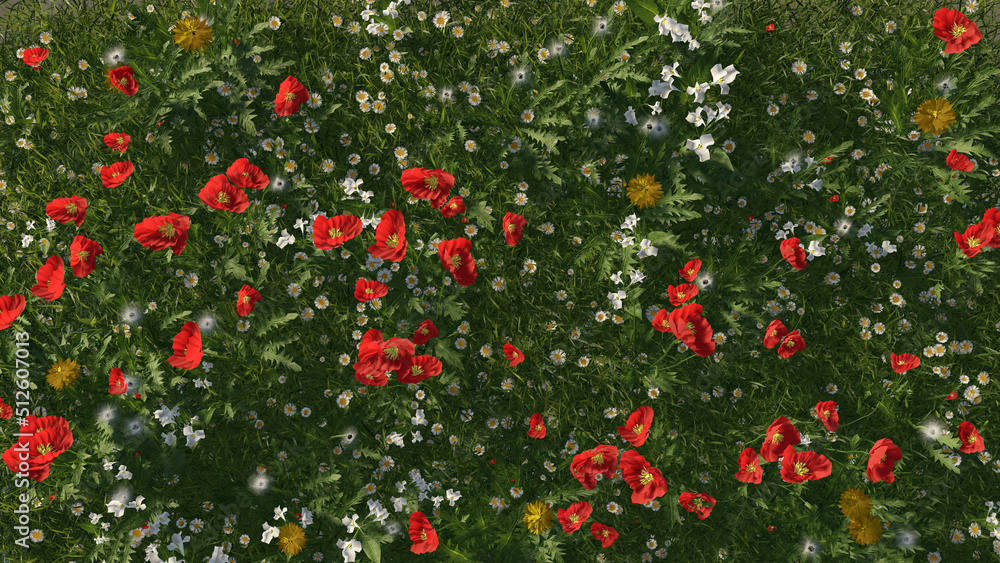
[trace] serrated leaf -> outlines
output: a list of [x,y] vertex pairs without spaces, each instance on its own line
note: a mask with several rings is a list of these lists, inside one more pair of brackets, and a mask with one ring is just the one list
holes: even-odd
[[261,356],[262,359],[270,362],[280,364],[289,369],[296,372],[302,371],[301,366],[292,360],[288,356],[283,353],[277,353],[271,350],[264,350]]
[[485,201],[478,201],[476,205],[466,211],[467,215],[474,220],[487,231],[493,232],[493,223],[495,220],[491,214],[487,213]]
[[191,311],[182,311],[166,318],[161,324],[161,329],[166,331],[168,327],[172,325],[178,320],[186,316],[191,314]]
[[282,315],[274,316],[265,321],[257,330],[255,335],[259,337],[276,327],[283,325],[299,316],[295,312]]
[[957,474],[961,473],[960,469],[952,463],[950,459],[944,454],[940,452],[933,452],[934,456],[943,466]]

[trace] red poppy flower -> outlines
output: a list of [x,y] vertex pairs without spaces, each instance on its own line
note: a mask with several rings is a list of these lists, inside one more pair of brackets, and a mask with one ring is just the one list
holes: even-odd
[[829,431],[833,432],[837,430],[839,426],[839,416],[837,410],[837,403],[833,401],[818,402],[815,411],[819,419]]
[[9,328],[15,320],[25,308],[26,302],[24,295],[16,294],[14,295],[6,295],[0,296],[0,330]]
[[460,196],[454,196],[440,207],[440,212],[443,217],[451,218],[460,213],[464,213],[466,209],[463,198]]
[[904,373],[909,370],[920,366],[921,362],[920,358],[918,356],[906,353],[898,355],[894,353],[891,353],[891,363],[893,370],[897,373]]
[[429,355],[420,355],[403,362],[400,368],[396,370],[396,376],[399,382],[404,384],[417,383],[424,380],[441,374],[443,366],[441,360]]
[[506,245],[515,246],[521,240],[523,232],[523,227],[526,226],[526,221],[523,216],[511,212],[507,212],[504,217],[503,222],[503,229]]
[[868,478],[873,482],[884,481],[890,483],[894,483],[894,476],[892,472],[894,468],[895,462],[901,459],[901,450],[887,437],[876,442],[870,450],[867,471]]
[[794,330],[783,338],[779,347],[778,348],[778,355],[783,358],[789,358],[799,351],[805,349],[805,342],[798,330]]
[[454,185],[454,176],[440,169],[429,170],[422,168],[410,168],[403,171],[401,181],[404,189],[418,199],[430,199],[434,208],[439,208],[443,202],[447,200],[451,189]]
[[370,301],[387,295],[389,287],[385,284],[374,280],[366,280],[360,277],[356,283],[354,297],[360,301]]
[[829,198],[829,202],[830,201],[835,203],[839,201],[839,195],[834,195]]
[[959,153],[953,149],[946,157],[946,165],[953,170],[969,172],[973,170],[974,166],[967,156]]
[[361,233],[364,224],[358,217],[350,215],[340,215],[330,218],[321,214],[316,217],[313,223],[313,241],[316,248],[326,250],[339,247],[345,242],[352,239]]
[[534,413],[529,422],[528,436],[532,438],[536,438],[540,439],[545,437],[546,433],[546,429],[542,415],[538,413]]
[[958,395],[957,396],[957,392],[950,392],[946,397],[946,399],[951,400],[956,400]]
[[701,521],[709,516],[716,503],[716,499],[707,494],[699,493],[684,492],[679,495],[679,501],[682,507],[687,511],[696,513]]
[[761,455],[766,462],[773,462],[778,460],[784,452],[787,446],[791,446],[799,444],[801,440],[799,432],[790,422],[786,417],[782,416],[777,419],[769,426],[764,443],[761,448]]
[[971,258],[977,255],[983,247],[990,243],[994,236],[996,227],[989,223],[985,222],[981,222],[969,226],[966,230],[964,234],[954,233],[955,239],[964,255]]
[[373,365],[362,361],[354,363],[355,374],[356,380],[364,385],[381,387],[386,385],[388,381],[387,370],[376,370]]
[[199,198],[210,207],[214,209],[240,213],[244,212],[249,206],[249,200],[242,188],[229,183],[227,176],[223,174],[214,176],[199,192]]
[[430,338],[438,336],[438,330],[431,319],[425,319],[417,328],[411,340],[417,345],[423,345],[429,342]]
[[817,480],[829,476],[832,472],[832,464],[828,458],[813,451],[796,452],[794,446],[788,445],[784,451],[781,466],[781,478],[788,483],[800,483],[806,480]]
[[172,212],[167,215],[153,216],[145,219],[134,227],[134,236],[141,245],[155,251],[170,248],[175,256],[180,255],[186,246],[188,238],[188,230],[191,226],[190,219],[186,216]]
[[177,369],[190,370],[194,369],[200,365],[203,357],[202,343],[200,326],[194,322],[190,321],[185,323],[180,332],[178,332],[173,341],[173,348],[174,354],[168,359],[168,363]]
[[133,75],[134,71],[130,66],[120,66],[108,72],[112,84],[115,88],[130,97],[136,95],[138,88],[138,84]]
[[457,238],[439,242],[438,247],[438,255],[443,267],[447,269],[454,277],[459,286],[468,286],[473,284],[477,276],[476,264],[471,254],[471,240],[463,238]]
[[269,177],[258,167],[249,163],[248,158],[239,158],[226,170],[226,175],[231,183],[243,188],[260,190],[266,188],[270,182]]
[[569,534],[579,530],[592,513],[593,507],[589,502],[581,501],[572,504],[566,509],[557,509],[557,515],[565,533]]
[[699,290],[694,284],[682,284],[678,286],[668,285],[668,294],[670,303],[674,306],[678,306],[698,295]]
[[369,363],[377,370],[395,370],[400,369],[403,363],[407,358],[411,358],[415,350],[413,342],[407,339],[393,337],[387,341],[363,341],[359,346],[359,360]]
[[115,394],[115,395],[128,393],[128,385],[120,368],[113,368],[109,375],[109,394]]
[[104,136],[104,143],[110,148],[120,150],[120,154],[123,154],[128,147],[131,139],[130,135],[123,133],[112,132]]
[[805,269],[806,265],[805,251],[798,236],[783,240],[780,245],[780,251],[784,259],[797,270],[801,270]]
[[48,203],[46,207],[46,213],[51,219],[60,223],[75,222],[76,226],[80,227],[85,220],[88,202],[85,198],[74,195],[69,197],[57,198]]
[[637,410],[632,413],[624,426],[619,426],[617,430],[620,436],[628,442],[634,447],[638,447],[643,445],[648,437],[654,414],[654,410],[647,406],[640,406]]
[[376,244],[369,246],[368,251],[372,256],[395,262],[400,262],[405,258],[407,247],[407,241],[405,237],[406,228],[404,218],[401,212],[395,209],[390,209],[383,214],[376,230]]
[[119,186],[131,175],[134,170],[134,166],[131,162],[126,161],[116,163],[110,166],[103,166],[100,173],[103,185],[107,188],[111,189]]
[[652,321],[653,328],[661,332],[669,332],[673,334],[669,324],[669,314],[665,309],[661,308],[657,313]]
[[775,28],[775,24],[769,24],[764,28],[768,31],[773,31]]
[[945,53],[950,54],[961,53],[969,47],[977,43],[982,39],[982,35],[977,25],[956,9],[941,8],[934,14],[933,24],[934,32],[937,37],[947,42]]
[[40,69],[40,63],[48,57],[50,51],[46,48],[41,48],[36,47],[27,49],[23,52],[22,59],[24,63],[30,66],[35,70]]
[[438,546],[438,538],[436,532],[422,512],[417,511],[411,514],[409,526],[409,535],[414,544],[411,548],[411,551],[416,554],[426,553],[435,551]]
[[682,278],[686,281],[690,282],[694,280],[703,262],[699,259],[692,259],[682,268],[678,270]]
[[620,462],[623,478],[633,491],[631,497],[632,503],[643,504],[660,497],[668,492],[668,484],[659,469],[652,467],[648,461],[635,450],[628,450],[622,454]]
[[600,445],[594,448],[575,455],[570,467],[572,475],[588,490],[596,489],[596,475],[600,474],[609,479],[613,477],[618,467],[618,450],[614,446],[606,445]]
[[788,333],[787,329],[781,320],[775,319],[768,326],[765,331],[765,335],[763,343],[768,349],[772,348],[781,342],[781,341]]
[[310,98],[309,94],[305,86],[292,76],[288,76],[282,83],[275,100],[274,112],[280,116],[289,116],[298,112],[300,104]]
[[980,452],[985,450],[985,445],[983,440],[976,428],[970,421],[963,421],[960,425],[958,435],[962,443],[961,450],[964,453],[973,453]]
[[1,455],[11,472],[28,474],[28,478],[41,482],[49,476],[50,466],[54,459],[67,450],[73,443],[73,436],[66,419],[56,416],[37,417],[30,413],[22,425],[16,442]]
[[990,207],[985,211],[982,222],[987,224],[992,225],[994,231],[989,243],[989,246],[995,248],[1000,248],[1000,211],[994,207]]
[[103,252],[102,246],[97,242],[79,235],[77,235],[71,245],[70,252],[70,262],[74,275],[78,277],[84,277],[88,275],[96,268],[96,260]]
[[738,464],[740,469],[735,476],[740,482],[760,484],[762,480],[762,470],[760,457],[753,448],[745,448],[741,453],[738,460]]
[[505,343],[503,348],[505,356],[507,357],[510,367],[514,367],[524,361],[525,357],[523,353],[511,343]]
[[3,399],[0,399],[0,419],[6,420],[12,418],[13,414],[13,409],[10,405],[3,403]]
[[612,527],[594,522],[591,527],[591,532],[594,538],[601,541],[602,547],[607,548],[611,546],[619,536],[618,532]]
[[237,297],[236,309],[239,316],[246,316],[253,312],[256,303],[260,301],[262,298],[261,294],[256,290],[248,285],[244,285],[240,290]]
[[62,258],[54,255],[48,258],[45,264],[41,266],[36,275],[37,284],[30,289],[35,296],[45,300],[52,301],[58,299],[62,294],[65,289],[65,266]]
[[678,339],[682,341],[698,355],[705,358],[715,352],[716,343],[713,337],[713,330],[710,324],[701,315],[703,309],[700,304],[688,304],[670,312],[668,319],[671,331]]

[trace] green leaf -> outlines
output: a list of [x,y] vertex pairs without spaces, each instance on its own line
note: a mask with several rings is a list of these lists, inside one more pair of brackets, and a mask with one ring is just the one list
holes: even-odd
[[730,171],[733,171],[734,169],[730,159],[727,153],[723,150],[718,150],[710,153],[711,156],[710,160],[717,162],[726,168]]
[[301,365],[293,361],[285,353],[277,353],[272,350],[264,350],[261,356],[262,359],[269,362],[280,364],[289,369],[296,372],[302,371]]
[[658,28],[658,25],[654,19],[658,14],[658,7],[653,0],[625,0],[626,6],[632,11],[647,25],[652,28]]
[[294,312],[282,315],[273,316],[263,323],[257,330],[255,336],[260,337],[272,329],[285,324],[290,321],[298,317],[298,313]]
[[380,544],[376,538],[364,538],[362,542],[363,552],[375,563],[380,563],[381,549]]
[[496,220],[485,210],[486,204],[485,200],[480,200],[471,208],[467,208],[466,215],[474,220],[486,230],[493,233],[493,222]]
[[178,320],[191,314],[191,311],[182,311],[166,318],[161,324],[161,329],[165,330],[172,325]]
[[239,279],[244,281],[248,279],[248,276],[245,267],[240,264],[236,256],[225,261],[223,266],[225,274],[231,275]]

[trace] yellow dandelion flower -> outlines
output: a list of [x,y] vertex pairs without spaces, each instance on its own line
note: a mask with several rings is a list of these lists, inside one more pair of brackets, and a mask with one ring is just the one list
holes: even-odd
[[866,513],[856,519],[852,519],[849,525],[849,530],[855,542],[861,545],[869,545],[874,543],[881,539],[883,531],[882,522],[876,517],[870,513]]
[[921,131],[934,135],[940,135],[948,130],[956,120],[956,114],[951,103],[942,97],[932,100],[927,100],[919,107],[914,119],[917,123]]
[[200,18],[189,17],[177,22],[173,31],[174,35],[174,42],[187,52],[204,50],[207,46],[213,42],[213,33],[211,28],[207,25],[206,21]]
[[535,501],[526,507],[523,520],[530,532],[537,534],[541,534],[548,530],[552,525],[552,521],[555,516],[554,511],[549,507],[547,503],[540,501]]
[[278,540],[281,551],[287,555],[293,556],[302,551],[306,543],[306,539],[304,531],[299,525],[292,523],[288,523],[280,529]]
[[53,388],[61,390],[72,384],[79,376],[81,372],[79,365],[75,361],[67,359],[55,362],[47,373],[47,381]]
[[655,177],[649,174],[633,178],[628,185],[628,196],[631,202],[641,208],[651,207],[657,204],[661,199],[663,194],[661,184],[655,181]]
[[871,499],[860,489],[856,488],[852,488],[845,491],[840,498],[840,506],[844,516],[853,519],[860,517],[861,515],[870,513]]

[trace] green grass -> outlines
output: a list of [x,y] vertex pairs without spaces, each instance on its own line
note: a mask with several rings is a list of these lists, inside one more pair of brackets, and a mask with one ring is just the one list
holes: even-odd
[[[0,55],[4,136],[0,134],[0,295],[24,294],[28,302],[2,346],[0,399],[15,404],[18,341],[29,342],[29,413],[65,417],[75,439],[42,482],[5,480],[0,510],[13,516],[23,493],[32,498],[29,529],[45,537],[24,550],[17,529],[3,528],[0,544],[16,562],[139,561],[154,542],[160,557],[205,561],[220,544],[235,561],[286,561],[277,541],[260,541],[277,508],[313,513],[299,561],[341,561],[338,539],[363,542],[359,560],[506,561],[796,561],[817,547],[819,560],[900,561],[997,559],[989,516],[996,511],[998,463],[989,454],[959,454],[958,424],[975,423],[990,453],[998,423],[995,372],[1000,326],[992,249],[965,258],[954,239],[999,201],[996,21],[985,1],[971,14],[985,38],[962,53],[942,57],[931,23],[939,4],[858,2],[819,12],[767,2],[731,3],[702,24],[690,3],[635,1],[619,16],[613,3],[447,2],[450,20],[442,30],[431,23],[441,8],[422,1],[399,7],[399,20],[375,13],[391,34],[350,33],[363,4],[253,1],[221,5],[98,3],[79,18],[59,12],[9,28]],[[415,351],[441,360],[443,373],[417,384],[364,387],[353,376],[361,335],[373,327],[388,338],[408,338],[428,318],[440,333]],[[736,480],[741,450],[761,448],[768,426],[785,416],[833,466],[830,476],[803,484],[785,483],[778,463],[765,463],[761,485]],[[602,444],[636,450],[665,476],[670,490],[650,508],[635,504],[621,475],[586,491],[569,471],[574,455]],[[371,228],[334,250],[317,249],[308,230],[316,213],[376,219],[393,207],[405,215],[408,251],[401,263],[370,264]],[[695,301],[714,330],[716,353],[701,358],[651,323],[689,259],[703,260]],[[244,156],[271,178],[242,214],[211,210],[197,196],[207,182]],[[67,260],[77,234],[102,244],[95,271],[80,279],[68,271],[63,297],[47,302],[30,294],[38,270],[52,254]],[[451,173],[467,211],[449,219],[405,190],[399,176],[413,166]],[[174,212],[191,217],[188,244],[180,255],[139,245],[133,229],[146,218]],[[524,507],[538,499],[560,510],[585,499],[595,510],[581,530],[566,535],[558,521],[542,536],[527,532]],[[849,488],[861,488],[887,529],[873,546],[854,542],[838,502]],[[469,237],[479,277],[464,288],[441,265],[436,242]],[[190,321],[201,324],[206,366],[184,371],[168,364],[175,335]],[[208,16],[214,40],[203,52],[184,52],[168,30],[186,11]],[[911,118],[925,99],[949,99],[958,120],[938,138],[922,132]],[[893,484],[866,480],[869,449],[885,437],[901,448]],[[776,318],[805,337],[805,349],[785,360],[763,346],[764,328]],[[279,86],[290,75],[320,97],[288,117],[271,114]],[[46,204],[74,194],[89,200],[85,223],[46,227]],[[411,511],[426,513],[441,543],[433,553],[414,556],[407,530]],[[781,257],[779,230],[826,250],[798,271]],[[115,53],[134,70],[139,93],[128,96],[105,85],[105,60]],[[616,431],[643,404],[655,410],[648,441],[633,449]],[[664,194],[656,207],[638,208],[628,200],[627,183],[643,173],[655,176]],[[715,64],[740,71],[725,96],[712,84],[701,104],[685,88],[709,81]],[[389,275],[389,293],[377,307],[354,299],[354,281]],[[647,89],[677,60],[676,88],[653,116]],[[50,388],[45,373],[64,358],[87,370],[66,390]],[[679,506],[680,492],[709,493],[718,503],[704,521]],[[659,35],[652,14],[684,22],[700,47]],[[136,169],[119,188],[104,188],[99,167],[129,161]],[[249,317],[236,315],[236,294],[247,283],[264,296]],[[817,402],[837,402],[841,428],[828,433],[814,415]],[[503,242],[505,213],[522,214],[528,223],[517,246]],[[697,128],[688,112],[728,103],[729,117]],[[621,537],[606,549],[589,534],[592,521],[615,527]],[[891,353],[918,355],[921,367],[897,375],[888,363]],[[952,148],[977,161],[973,172],[953,172],[944,162]],[[14,55],[34,45],[50,50],[37,72]],[[108,395],[107,376],[117,366],[130,381],[127,395]],[[107,503],[140,496],[147,508],[113,516]],[[343,183],[352,170],[371,200],[345,198]],[[715,140],[704,163],[685,143],[707,133]],[[547,421],[544,440],[527,437],[527,420],[537,412]],[[111,131],[132,136],[124,155],[104,145]],[[525,353],[526,361],[511,368],[502,349],[508,341]],[[362,111],[359,91],[387,104],[383,112]],[[927,440],[919,428],[933,422],[952,434]],[[16,417],[0,426],[6,444],[16,440]],[[382,524],[368,513],[374,499],[390,512]],[[182,553],[167,549],[178,532],[191,536]],[[155,412],[175,407],[175,422],[161,423]],[[188,448],[185,426],[206,436]],[[355,514],[360,528],[350,534],[341,520]],[[648,119],[656,119],[664,134],[641,131]],[[619,310],[607,294],[626,290]],[[643,239],[658,251],[639,259]]]

